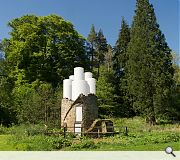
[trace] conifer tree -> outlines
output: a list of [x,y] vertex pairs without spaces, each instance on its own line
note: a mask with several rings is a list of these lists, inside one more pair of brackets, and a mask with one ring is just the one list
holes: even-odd
[[105,58],[105,64],[109,73],[111,71],[113,70],[113,49],[109,43],[107,47],[108,51],[107,53],[106,51]]
[[134,113],[130,104],[127,97],[128,97],[126,84],[124,78],[126,77],[124,77],[126,73],[125,68],[128,58],[127,55],[127,47],[130,40],[130,29],[124,18],[122,18],[121,27],[118,38],[116,42],[116,44],[114,48],[113,64],[114,76],[114,87],[115,85],[114,101],[117,103],[116,110],[117,115],[129,117],[134,115]]
[[115,53],[113,58],[114,60],[114,67],[113,67],[115,71],[115,75],[118,79],[123,75],[123,71],[126,63],[127,61],[127,52],[126,54],[128,44],[130,40],[130,29],[124,18],[122,18],[120,33],[119,32],[118,40],[116,42],[115,49]]
[[95,49],[97,37],[97,33],[96,33],[94,25],[92,25],[91,28],[90,32],[87,38],[87,39],[90,43],[91,45],[90,54],[91,66],[92,71],[93,69],[94,63],[94,59]]
[[96,66],[98,69],[97,79],[98,81],[99,73],[100,65],[102,65],[104,63],[105,59],[105,55],[108,50],[107,45],[108,47],[107,42],[107,41],[104,35],[102,30],[100,29],[97,35],[96,46],[96,57],[95,55]]
[[98,70],[97,77],[96,77],[98,81],[99,73],[100,64],[101,66],[105,61],[105,56],[107,51],[108,53],[108,49],[107,45],[108,47],[107,41],[103,33],[102,29],[100,29],[98,33],[95,30],[95,28],[93,24],[90,31],[90,35],[89,33],[87,40],[91,43],[92,48],[91,53],[91,63],[92,67],[90,68],[97,68]]
[[166,112],[166,107],[167,101],[173,82],[173,78],[172,57],[170,49],[167,44],[165,40],[165,36],[161,32],[158,25],[154,11],[153,6],[149,2],[149,0],[137,0],[135,14],[132,25],[131,30],[131,39],[128,45],[128,51],[127,49],[128,57],[128,61],[125,68],[128,71],[126,75],[126,79],[129,93],[132,95],[133,106],[135,110],[141,114],[146,117],[147,122],[151,124],[155,124],[159,114]]

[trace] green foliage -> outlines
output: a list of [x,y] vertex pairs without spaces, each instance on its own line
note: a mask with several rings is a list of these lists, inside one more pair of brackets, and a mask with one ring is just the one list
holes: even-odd
[[[15,149],[18,150],[32,150],[30,151],[37,150],[44,150],[42,151],[51,150],[56,150],[60,149],[64,147],[67,147],[71,145],[71,139],[69,136],[67,140],[58,134],[56,135],[52,133],[54,132],[55,134],[58,130],[58,133],[62,132],[61,130],[57,129],[50,130],[43,125],[29,125],[25,124],[27,125],[14,126],[10,128],[6,128],[6,132],[4,132],[4,133],[13,135],[8,139],[8,143],[9,143],[14,146]],[[51,136],[46,136],[47,132],[51,132]]]
[[40,151],[63,150],[80,150],[78,151],[85,150],[94,150],[111,151],[120,150],[118,151],[128,150],[139,151],[137,150],[146,151],[152,151],[150,150],[157,151],[164,150],[164,146],[172,146],[176,150],[180,150],[179,141],[180,143],[180,136],[179,132],[180,132],[179,124],[164,124],[156,125],[152,126],[146,123],[144,118],[138,117],[132,118],[120,118],[112,119],[115,126],[120,126],[123,130],[126,125],[129,132],[127,137],[122,133],[112,136],[108,136],[96,139],[92,139],[87,137],[73,137],[69,135],[65,138],[58,134],[51,134],[48,136],[46,135],[47,131],[56,133],[62,131],[58,129],[46,129],[44,125],[24,125],[9,127],[11,128],[0,127],[0,131],[5,130],[2,132],[9,135],[0,135],[0,150],[17,150]]
[[114,96],[114,100],[117,104],[116,111],[116,116],[125,117],[129,117],[134,116],[134,112],[132,108],[131,103],[128,92],[127,87],[128,87],[125,78],[125,74],[126,76],[127,71],[125,67],[127,64],[128,57],[127,53],[127,49],[130,39],[130,29],[123,17],[121,24],[121,27],[118,38],[116,42],[116,44],[114,48],[113,63],[114,78],[113,85],[115,88]]
[[12,89],[13,85],[12,81],[8,78],[3,76],[0,76],[0,122],[1,126],[2,124],[7,126],[14,122],[16,122],[15,111],[14,113],[13,102]]
[[113,58],[114,60],[114,66],[113,66],[115,71],[115,75],[118,81],[118,83],[120,79],[123,75],[125,71],[123,70],[126,68],[124,68],[128,59],[127,50],[128,44],[130,40],[130,29],[128,25],[124,19],[123,17],[121,24],[121,28],[119,34],[118,40],[116,42],[115,49],[114,47],[115,53]]
[[15,109],[17,114],[17,118],[19,123],[31,123],[35,124],[40,123],[44,123],[47,125],[59,125],[60,117],[59,119],[60,114],[60,110],[59,103],[61,98],[62,100],[62,89],[60,88],[55,91],[50,84],[45,83],[38,81],[33,82],[35,83],[29,84],[27,83],[14,88],[13,93],[15,101]]
[[10,138],[11,138],[11,135],[0,135],[0,151],[12,151],[16,150],[12,144],[8,143]]
[[94,139],[90,139],[85,137],[78,142],[71,145],[70,150],[91,150],[96,148],[97,147],[94,141],[92,140]]
[[105,114],[106,115],[112,116],[114,111],[113,109],[114,105],[114,101],[113,100],[114,96],[113,95],[114,91],[114,87],[113,87],[111,79],[113,74],[110,72],[108,72],[106,67],[102,66],[100,68],[100,75],[96,85],[97,89],[97,93],[96,94],[98,98],[99,113],[102,118]]
[[160,117],[161,113],[166,114],[167,110],[169,104],[168,99],[173,83],[173,79],[172,56],[170,50],[165,40],[164,36],[161,32],[157,23],[153,7],[154,6],[150,5],[148,0],[138,0],[136,5],[136,9],[131,30],[131,39],[128,45],[128,51],[127,49],[128,56],[128,60],[127,64],[125,68],[127,71],[126,77],[126,81],[128,88],[129,98],[130,96],[133,103],[133,107],[136,112],[147,118],[147,122],[153,124],[156,122],[156,118]]
[[92,25],[90,33],[87,38],[88,40],[91,44],[91,59],[90,57],[91,61],[91,69],[95,68],[99,69],[98,70],[96,77],[98,80],[100,73],[100,65],[104,64],[105,60],[105,56],[108,51],[108,48],[107,41],[104,35],[102,30],[100,29],[98,33],[96,33],[94,25]]
[[96,44],[96,48],[97,52],[96,57],[98,67],[100,64],[104,64],[103,63],[105,59],[104,60],[105,56],[105,54],[108,50],[107,47],[107,41],[104,35],[102,30],[100,29],[98,33],[97,32]]
[[109,73],[109,71],[112,71],[113,67],[113,62],[114,64],[113,59],[113,49],[110,44],[109,46],[108,44],[107,48],[108,50],[105,54],[105,60],[104,64],[107,68]]
[[91,28],[90,32],[87,38],[88,42],[90,43],[89,46],[89,58],[91,62],[90,66],[91,70],[93,70],[94,64],[94,58],[95,54],[96,50],[95,52],[96,41],[97,33],[96,33],[94,25],[92,25]]
[[62,137],[51,137],[40,135],[35,136],[21,137],[21,139],[17,137],[12,137],[14,138],[10,139],[10,142],[13,143],[17,151],[18,150],[35,151],[45,151],[56,150],[60,149],[64,147],[67,147],[71,145],[71,142],[69,140],[65,139]]
[[7,134],[8,132],[8,128],[4,127],[1,125],[0,128],[0,135]]
[[4,40],[5,45],[4,49],[9,71],[9,76],[14,78],[15,81],[19,80],[30,83],[38,79],[52,84],[55,87],[66,77],[71,74],[75,66],[83,66],[86,70],[87,57],[86,59],[84,44],[84,40],[74,29],[73,25],[69,22],[65,21],[63,18],[56,15],[42,16],[27,15],[15,19],[8,23],[12,30],[10,31],[11,38]]
[[171,134],[173,133],[144,133],[142,134],[138,133],[134,134],[133,133],[128,136],[117,136],[106,138],[104,138],[95,145],[97,145],[97,149],[95,150],[116,151],[116,150],[121,151],[129,150],[136,151],[160,151],[164,150],[164,146],[169,146],[167,145],[173,146],[174,149],[179,150],[180,150],[179,145],[179,134],[177,133]]

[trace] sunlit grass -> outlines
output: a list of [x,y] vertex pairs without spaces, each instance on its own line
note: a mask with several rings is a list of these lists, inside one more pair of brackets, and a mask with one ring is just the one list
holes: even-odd
[[9,139],[13,136],[9,135],[0,135],[0,151],[12,151],[17,149],[13,146],[13,145],[9,143]]
[[[62,136],[58,137],[48,136],[41,133],[40,135],[39,131],[41,130],[43,131],[41,126],[16,126],[9,128],[1,128],[0,143],[0,151],[27,150],[37,151],[44,150],[44,151],[51,150],[80,150],[87,151],[85,150],[100,151],[158,151],[163,151],[167,146],[171,146],[176,151],[180,151],[180,124],[163,124],[159,125],[151,126],[145,123],[144,119],[137,117],[134,118],[112,119],[113,123],[114,121],[114,126],[120,126],[122,132],[113,136],[108,136],[95,139],[91,138],[83,137],[79,138],[75,138],[74,139],[72,135],[65,138]],[[128,137],[123,133],[126,126],[128,129]],[[116,129],[117,132],[120,129]]]

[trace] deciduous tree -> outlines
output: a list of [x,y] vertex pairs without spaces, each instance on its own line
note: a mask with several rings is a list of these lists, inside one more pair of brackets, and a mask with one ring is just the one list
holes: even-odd
[[9,76],[14,77],[16,82],[18,78],[30,83],[37,79],[50,83],[55,87],[66,77],[72,73],[75,66],[81,66],[86,69],[87,56],[86,58],[84,43],[86,41],[80,36],[71,23],[64,20],[63,18],[56,15],[43,16],[27,15],[15,19],[9,22],[9,26],[11,29],[10,38],[6,40],[5,54],[9,69]]

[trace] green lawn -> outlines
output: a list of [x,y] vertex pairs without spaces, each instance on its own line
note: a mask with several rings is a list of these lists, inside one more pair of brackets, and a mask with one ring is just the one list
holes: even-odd
[[9,143],[9,138],[11,138],[11,135],[0,135],[0,151],[11,151],[16,150],[14,146],[13,145]]

